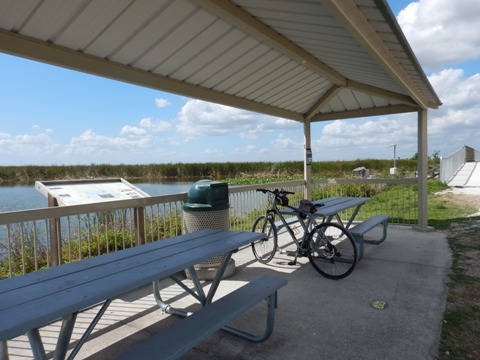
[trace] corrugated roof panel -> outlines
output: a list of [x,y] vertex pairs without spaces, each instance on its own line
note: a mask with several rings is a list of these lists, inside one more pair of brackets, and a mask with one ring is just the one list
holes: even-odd
[[243,69],[236,74],[232,75],[232,84],[227,87],[222,84],[219,84],[215,87],[221,91],[223,91],[237,95],[241,92],[250,87],[258,87],[262,86],[261,80],[270,74],[274,70],[288,62],[288,58],[281,56],[278,52],[268,49],[270,50],[257,59],[247,67]]
[[[264,76],[269,71],[269,67],[280,57],[279,53],[262,44],[263,50],[255,48],[252,52],[239,59],[244,65],[239,67],[238,71],[234,71],[230,68],[224,70],[224,74],[217,74],[221,77],[228,76],[213,86],[216,90],[233,94],[236,94],[247,86],[256,84],[256,79]],[[236,62],[231,64],[231,66],[240,65]],[[212,80],[218,76],[216,75]]]
[[62,32],[57,34],[55,42],[59,45],[82,51],[111,23],[127,8],[130,2],[129,0],[105,0],[103,1],[92,2],[87,6],[82,8],[80,12],[63,28]]
[[371,95],[362,92],[356,91],[350,91],[352,95],[361,106],[366,106],[369,108],[373,107],[374,105],[373,99],[372,99]]
[[259,45],[259,41],[250,37],[242,36],[244,34],[238,33],[238,40],[234,43],[229,43],[220,54],[216,55],[213,53],[209,53],[210,57],[206,65],[188,78],[188,81],[205,86],[205,84],[212,84],[208,81],[220,71],[221,71],[227,67],[241,55],[247,52]]
[[111,23],[94,39],[96,40],[87,46],[84,51],[102,58],[108,58],[119,50],[123,45],[127,43],[148,23],[160,13],[171,3],[171,0],[165,1],[136,0],[127,8]]
[[218,59],[234,44],[246,39],[245,34],[230,26],[226,27],[220,25],[225,23],[222,21],[213,25],[218,25],[220,26],[212,26],[212,37],[217,40],[210,43],[206,42],[204,48],[189,62],[185,63],[182,58],[178,60],[185,65],[183,67],[176,70],[171,76],[190,83],[197,84],[201,82],[203,78],[202,73],[203,69],[211,65],[212,59]]
[[294,94],[289,99],[284,101],[283,104],[284,107],[300,113],[307,113],[310,109],[318,100],[330,87],[325,82],[321,83],[317,81],[313,81],[305,92],[299,91]]
[[[257,43],[249,48],[243,48],[241,52],[236,49],[232,49],[232,53],[236,53],[237,56],[232,57],[232,61],[217,71],[209,77],[207,81],[203,82],[201,85],[221,91],[231,87],[244,76],[251,73],[256,66],[254,64],[257,59],[270,51],[270,48],[261,43]],[[239,57],[238,54],[242,54]]]
[[311,71],[304,68],[300,66],[298,66],[288,73],[281,75],[275,85],[274,84],[270,84],[263,93],[255,96],[259,101],[264,102],[270,104],[274,103],[280,99],[286,94],[290,93],[298,88],[299,84],[307,83],[313,79],[319,77]]
[[32,7],[35,8],[41,0],[22,1],[14,0],[2,0],[1,6],[0,17],[0,24],[2,24],[2,27],[17,32],[21,26],[23,24],[30,14]]
[[204,66],[206,62],[208,62],[211,57],[210,51],[221,38],[226,33],[232,29],[231,25],[217,19],[202,31],[198,32],[188,45],[181,48],[172,56],[162,62],[161,67],[164,74],[173,78],[181,80],[185,80],[191,73]]
[[360,104],[351,91],[340,91],[337,95],[337,96],[342,103],[343,104],[344,104],[346,110],[354,110],[360,108],[361,106]]
[[252,84],[237,92],[237,96],[253,100],[260,94],[264,93],[269,88],[274,88],[283,82],[283,77],[286,74],[290,74],[293,72],[299,72],[302,70],[297,63],[287,58],[282,56],[271,64],[268,68],[263,69],[261,76],[252,83]]
[[[63,1],[59,0],[37,1],[3,0],[0,4],[0,36],[5,40],[0,45],[0,50],[48,62],[118,79],[214,101],[240,106],[298,120],[311,109],[332,85],[349,86],[355,82],[409,96],[422,107],[426,102],[439,105],[439,101],[414,57],[386,3],[376,0],[353,0],[358,7],[350,8],[357,17],[342,16],[342,9],[350,9],[344,4],[314,0],[235,0],[218,2],[181,0],[141,0]],[[340,91],[320,112],[353,110],[393,105],[398,101],[355,91],[348,88]],[[385,46],[382,50],[388,58],[395,57],[396,62],[378,61],[379,55],[367,42],[359,41],[363,35],[372,34],[372,28]],[[149,71],[157,76],[149,78]],[[31,41],[28,37],[45,42]],[[382,95],[382,91],[369,90]],[[84,54],[95,56],[97,60]]]
[[204,11],[195,11],[187,14],[182,20],[182,26],[175,26],[170,29],[161,29],[166,34],[149,51],[144,54],[132,65],[143,69],[166,74],[162,67],[163,62],[171,58],[175,58],[180,50],[185,49],[191,51],[190,44],[197,34],[203,31],[216,21],[216,18],[209,13]]
[[147,54],[162,41],[165,36],[198,10],[198,8],[189,2],[185,1],[175,1],[165,8],[162,8],[162,11],[141,24],[143,24],[132,37],[116,53],[108,55],[111,60],[125,64],[133,64]]
[[[253,0],[241,0],[236,2],[244,7],[256,17],[293,42],[297,44],[329,66],[350,79],[396,92],[406,94],[404,89],[391,81],[391,77],[379,65],[371,55],[343,28],[335,20],[325,9],[320,2],[302,3],[291,1],[281,1],[281,6],[275,2],[264,2],[260,4]],[[381,20],[382,16],[380,12],[370,7],[365,7],[370,13],[371,20]],[[376,82],[380,77],[388,81]],[[320,16],[322,21],[318,21]]]
[[322,81],[318,76],[314,75],[308,71],[304,71],[303,73],[292,78],[285,82],[280,86],[276,88],[272,88],[266,95],[269,95],[263,101],[267,104],[282,108],[291,108],[286,106],[286,104],[290,104],[290,106],[298,106],[296,105],[291,105],[296,101],[290,101],[294,98],[308,97],[310,92],[316,94],[316,91],[312,90],[318,88],[322,82]]
[[374,104],[374,107],[378,108],[387,106],[392,105],[392,101],[389,100],[385,98],[377,96],[371,96],[371,98]]
[[63,30],[81,13],[84,7],[88,5],[86,2],[77,1],[72,3],[68,2],[64,2],[46,1],[48,2],[43,2],[30,13],[18,30],[21,34],[33,37],[40,40],[52,42],[56,41],[57,36],[61,35]]

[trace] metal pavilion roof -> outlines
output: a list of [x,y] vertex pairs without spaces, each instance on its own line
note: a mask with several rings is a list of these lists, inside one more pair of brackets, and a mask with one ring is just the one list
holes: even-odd
[[441,103],[419,65],[385,0],[104,0],[98,1],[76,0],[0,0],[0,51],[64,67],[160,90],[299,121],[317,121],[423,110],[439,107]]

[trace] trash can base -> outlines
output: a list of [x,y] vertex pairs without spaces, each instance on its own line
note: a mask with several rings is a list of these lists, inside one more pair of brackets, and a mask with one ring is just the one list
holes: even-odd
[[[199,279],[202,280],[212,280],[214,279],[218,269],[218,266],[214,267],[194,266],[195,269]],[[222,279],[228,278],[234,274],[236,268],[234,259],[230,259],[229,263],[228,263]],[[185,271],[186,277],[189,279],[191,279],[189,271]]]

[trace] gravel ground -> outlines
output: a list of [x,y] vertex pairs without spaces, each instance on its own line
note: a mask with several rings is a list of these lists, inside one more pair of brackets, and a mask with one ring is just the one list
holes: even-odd
[[452,187],[442,191],[435,194],[449,201],[459,204],[467,204],[477,209],[477,213],[471,214],[471,216],[480,216],[480,187]]

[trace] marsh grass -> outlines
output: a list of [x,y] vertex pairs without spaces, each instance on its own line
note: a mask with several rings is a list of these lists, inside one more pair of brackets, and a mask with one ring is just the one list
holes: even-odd
[[[207,178],[216,180],[230,178],[246,178],[255,179],[268,177],[278,179],[278,177],[291,177],[302,178],[304,169],[303,161],[289,161],[285,162],[261,162],[189,163],[151,164],[136,165],[122,164],[118,165],[104,164],[57,166],[0,166],[0,183],[7,184],[28,184],[38,181],[69,179],[112,178],[120,177],[129,180],[139,179],[152,181],[167,180],[181,180]],[[313,162],[312,167],[312,174],[317,177],[325,178],[340,177],[353,177],[352,170],[363,165],[379,177],[388,176],[389,169],[392,165],[390,160],[365,159],[365,160]],[[397,166],[402,174],[412,173],[416,170],[417,164],[416,160],[397,160]]]

